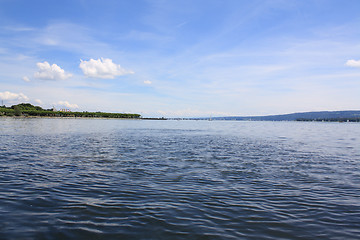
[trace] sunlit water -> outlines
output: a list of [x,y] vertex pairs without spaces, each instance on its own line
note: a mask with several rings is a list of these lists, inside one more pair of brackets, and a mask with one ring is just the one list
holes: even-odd
[[276,122],[190,121],[160,121],[81,119],[24,119],[0,118],[0,239],[360,239],[360,124],[352,123]]

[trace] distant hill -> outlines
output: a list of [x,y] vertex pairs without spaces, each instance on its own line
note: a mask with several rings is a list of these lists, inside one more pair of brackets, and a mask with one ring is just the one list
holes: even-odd
[[310,112],[296,113],[279,115],[259,116],[246,116],[244,117],[240,116],[218,117],[213,117],[212,120],[235,120],[242,121],[240,120],[267,121],[348,121],[346,120],[353,121],[360,121],[360,111],[322,111],[318,112]]
[[57,111],[54,109],[44,109],[39,106],[34,106],[29,103],[22,103],[20,104],[14,105],[10,107],[0,106],[0,116],[18,116],[31,117],[29,116],[38,117],[78,117],[99,118],[97,117],[106,118],[140,118],[141,116],[140,114],[122,113],[117,113],[95,112],[86,112],[88,111],[81,112],[61,111]]

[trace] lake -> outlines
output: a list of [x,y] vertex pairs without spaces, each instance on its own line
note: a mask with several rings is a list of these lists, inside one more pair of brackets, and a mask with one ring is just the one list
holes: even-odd
[[360,123],[284,122],[220,121],[162,121],[95,119],[0,118],[0,239],[360,239]]

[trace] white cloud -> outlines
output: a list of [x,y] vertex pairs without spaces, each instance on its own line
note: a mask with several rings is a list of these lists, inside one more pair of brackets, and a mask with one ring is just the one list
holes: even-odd
[[7,91],[3,92],[0,92],[0,99],[3,100],[8,100],[13,101],[11,100],[22,101],[29,101],[29,98],[25,95],[22,93],[14,93]]
[[40,99],[35,99],[34,102],[40,105],[44,104],[43,103]]
[[347,66],[354,67],[359,67],[360,69],[360,60],[348,60],[346,63]]
[[80,107],[76,104],[71,104],[67,101],[58,101],[58,102],[53,105],[55,105],[62,106],[68,108],[72,108],[76,109]]
[[34,77],[39,79],[48,80],[64,80],[71,77],[73,75],[69,73],[67,73],[57,65],[55,64],[50,65],[49,63],[45,61],[46,62],[40,63],[42,62],[37,63],[37,65],[39,69],[39,71],[34,74]]
[[103,58],[95,60],[93,59],[88,60],[90,61],[85,61],[81,60],[81,62],[79,66],[82,70],[85,76],[94,78],[113,79],[116,77],[114,76],[119,76],[129,74],[133,74],[134,72],[123,68],[119,65],[113,63],[111,59]]
[[21,79],[26,82],[30,82],[30,79],[26,76],[25,76]]
[[144,83],[144,84],[148,84],[149,85],[153,83],[149,80],[145,80]]

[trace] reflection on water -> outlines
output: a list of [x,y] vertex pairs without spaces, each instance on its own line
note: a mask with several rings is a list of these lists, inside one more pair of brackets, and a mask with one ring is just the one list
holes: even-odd
[[158,121],[83,119],[22,119],[0,118],[0,238],[9,239],[242,239],[360,239],[360,124],[348,123],[274,122],[188,121]]

